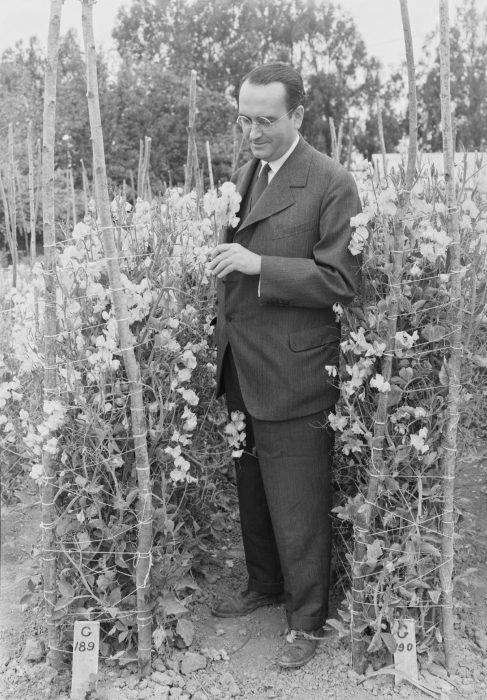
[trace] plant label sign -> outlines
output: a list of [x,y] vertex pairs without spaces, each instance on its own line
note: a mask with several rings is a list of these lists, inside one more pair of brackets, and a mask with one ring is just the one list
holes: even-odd
[[394,661],[395,669],[401,672],[401,675],[397,674],[395,678],[396,684],[400,683],[402,679],[406,676],[416,681],[418,680],[418,671],[416,651],[415,624],[414,619],[403,619],[395,623],[392,630],[393,636],[396,642],[396,649],[394,655]]
[[99,645],[100,622],[74,621],[73,655],[71,700],[78,700],[78,698],[85,698],[94,676],[98,673]]

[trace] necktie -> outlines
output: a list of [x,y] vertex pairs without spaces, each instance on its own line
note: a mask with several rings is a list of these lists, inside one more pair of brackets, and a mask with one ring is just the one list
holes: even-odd
[[250,207],[251,209],[254,208],[258,200],[264,191],[268,184],[268,174],[270,170],[270,166],[267,162],[262,169],[258,178],[252,190],[251,196]]

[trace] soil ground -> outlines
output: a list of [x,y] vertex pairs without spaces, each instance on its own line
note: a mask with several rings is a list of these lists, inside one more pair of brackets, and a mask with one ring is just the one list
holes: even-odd
[[[245,574],[241,545],[234,532],[204,581],[199,581],[201,590],[191,612],[196,634],[189,651],[192,661],[207,667],[191,672],[187,669],[188,650],[175,651],[169,660],[155,659],[153,677],[139,681],[134,666],[102,665],[96,690],[88,694],[89,698],[104,700],[144,700],[229,698],[291,700],[367,700],[378,697],[417,698],[431,697],[456,699],[466,697],[482,700],[487,697],[487,533],[487,455],[485,451],[464,459],[458,470],[456,503],[463,516],[458,527],[455,590],[458,667],[455,675],[448,677],[441,665],[434,664],[421,672],[420,679],[426,691],[405,682],[396,687],[390,674],[359,677],[351,668],[349,642],[335,636],[320,643],[316,656],[302,669],[287,672],[278,668],[275,659],[285,642],[286,623],[282,607],[262,608],[245,617],[225,620],[212,617],[209,608],[214,597],[243,586]],[[42,611],[39,601],[23,606],[19,602],[26,589],[26,582],[37,575],[37,564],[32,552],[39,538],[39,510],[26,497],[25,502],[2,508],[2,549],[0,616],[0,697],[5,700],[69,699],[71,679],[69,669],[58,674],[44,662]]]

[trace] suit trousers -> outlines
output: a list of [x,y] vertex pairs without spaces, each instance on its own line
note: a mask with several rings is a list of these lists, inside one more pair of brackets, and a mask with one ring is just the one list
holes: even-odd
[[324,427],[324,412],[284,421],[266,421],[253,419],[245,408],[233,355],[228,345],[223,362],[223,382],[229,412],[240,410],[246,415],[246,441],[244,454],[236,462],[236,475],[243,543],[248,573],[248,588],[261,593],[276,594],[284,592],[287,618],[290,629],[309,631],[317,629],[325,623],[328,613],[331,549],[331,456],[334,434],[330,427]]

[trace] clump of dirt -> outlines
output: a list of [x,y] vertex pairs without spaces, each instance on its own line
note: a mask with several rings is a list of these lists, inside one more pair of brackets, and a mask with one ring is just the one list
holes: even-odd
[[[349,642],[335,636],[321,641],[316,655],[305,667],[292,671],[281,670],[275,660],[285,643],[286,623],[283,607],[265,607],[241,618],[221,619],[211,616],[210,607],[215,598],[244,587],[246,575],[239,533],[235,529],[224,536],[223,543],[200,574],[191,612],[196,634],[190,648],[173,651],[168,659],[154,658],[152,677],[138,680],[134,663],[121,667],[113,661],[102,664],[96,687],[86,697],[102,700],[197,700],[241,698],[288,700],[367,700],[378,697],[391,697],[415,700],[426,696],[422,689],[405,682],[397,686],[387,670],[361,677],[352,671]],[[436,663],[421,671],[420,680],[430,696],[438,698],[487,697],[487,506],[485,478],[487,459],[486,455],[476,455],[460,464],[457,480],[457,505],[462,514],[457,540],[455,592],[458,665],[455,675],[448,677],[442,666]],[[0,695],[3,700],[39,700],[43,698],[66,700],[70,693],[70,671],[57,673],[44,662],[42,612],[39,599],[29,606],[18,603],[28,580],[39,574],[31,554],[39,533],[39,510],[19,504],[4,508],[2,515],[2,595],[0,601]]]

